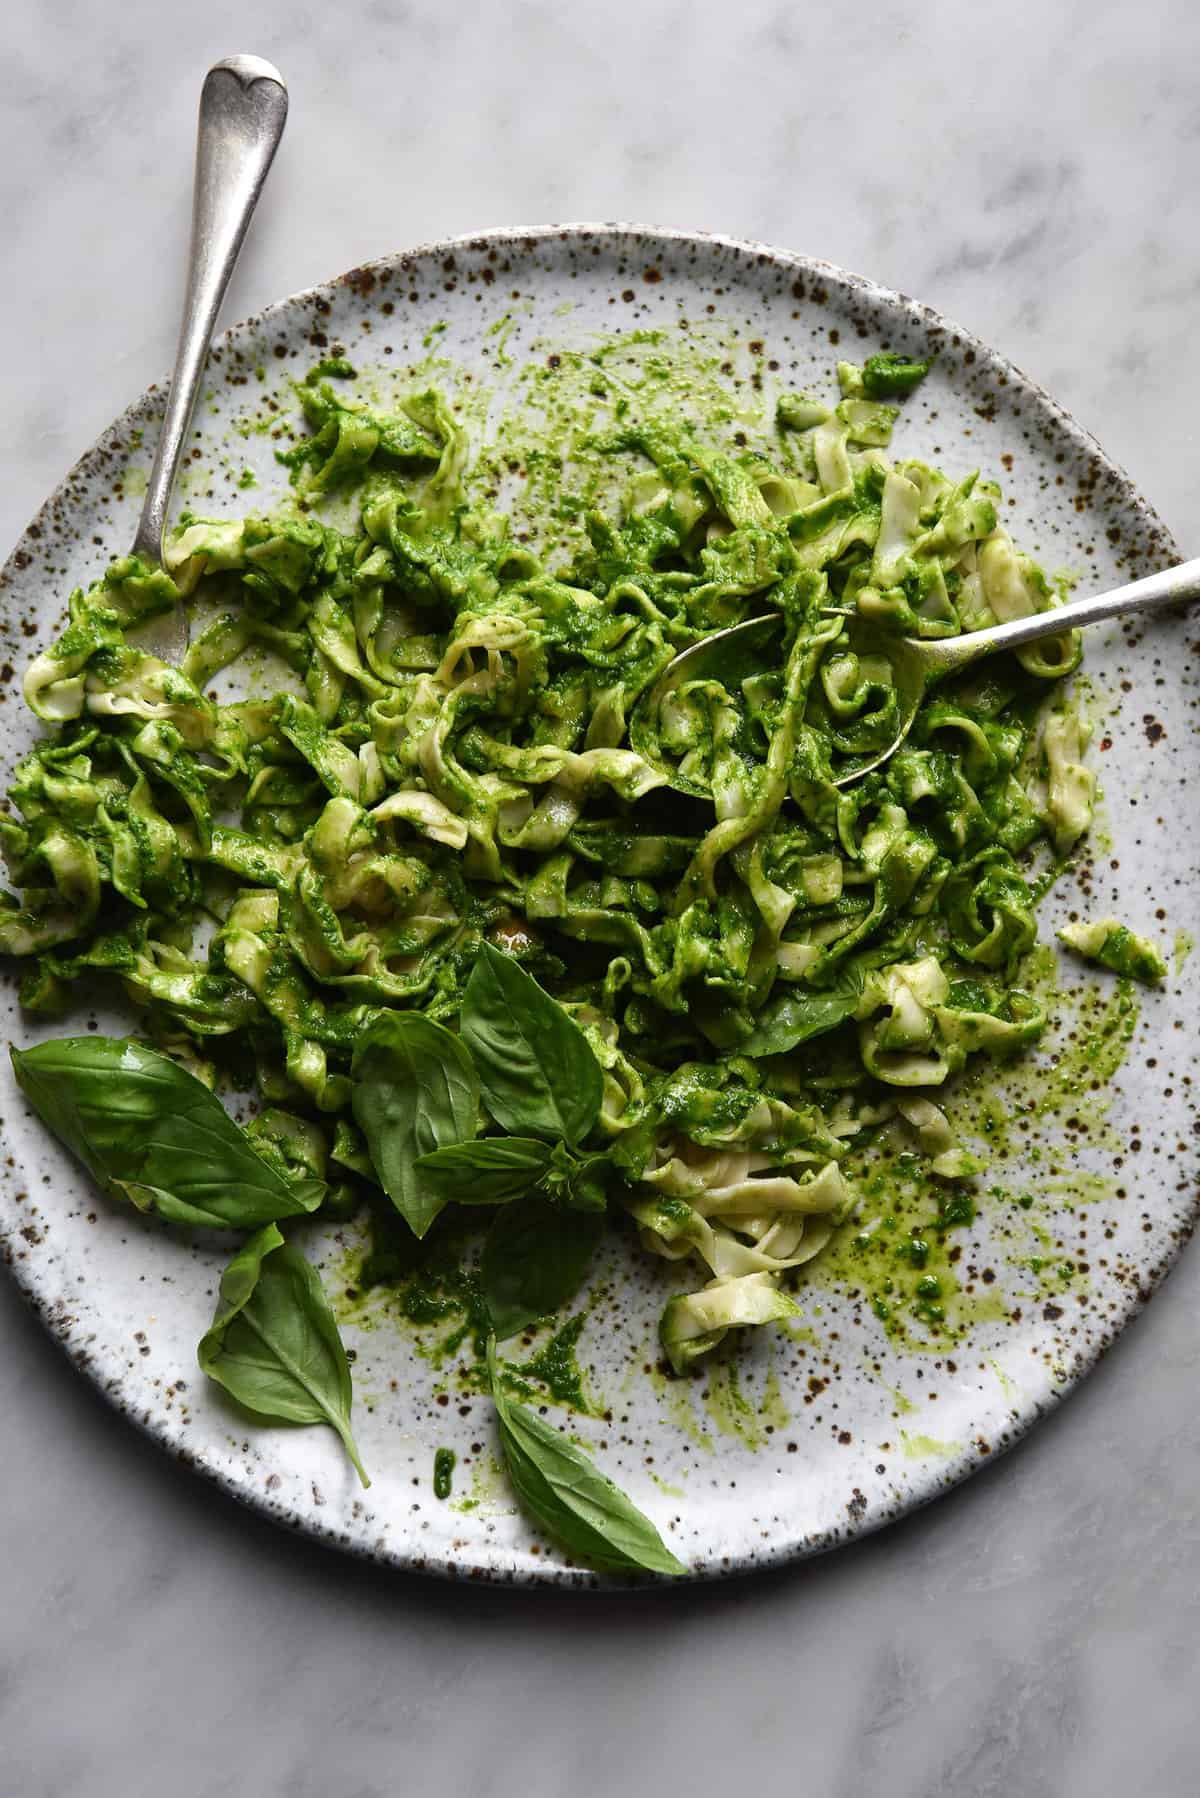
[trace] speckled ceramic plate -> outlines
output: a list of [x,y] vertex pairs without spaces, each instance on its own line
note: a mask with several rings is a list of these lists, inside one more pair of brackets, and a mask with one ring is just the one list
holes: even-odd
[[[1104,1115],[1061,1102],[1044,1115],[1023,1111],[982,1185],[977,1221],[957,1234],[960,1337],[918,1351],[893,1344],[852,1273],[815,1275],[803,1331],[743,1333],[737,1355],[678,1385],[656,1373],[655,1325],[671,1273],[614,1246],[579,1347],[599,1415],[577,1429],[699,1576],[720,1575],[819,1551],[875,1528],[937,1495],[1012,1443],[1071,1388],[1152,1293],[1191,1230],[1197,1198],[1187,1149],[1196,1113],[1188,1072],[1199,997],[1194,961],[1144,1003]],[[382,261],[285,301],[226,333],[215,352],[184,497],[196,510],[243,510],[242,470],[256,471],[259,505],[282,485],[266,426],[291,409],[288,380],[334,345],[362,366],[413,361],[436,326],[438,350],[490,381],[524,358],[615,331],[725,332],[730,380],[753,406],[784,386],[829,387],[833,362],[887,346],[937,355],[936,369],[901,419],[902,448],[962,473],[978,463],[1005,483],[1005,524],[1047,568],[1072,567],[1090,587],[1150,571],[1176,556],[1168,534],[1128,479],[1049,397],[1000,357],[924,307],[822,263],[734,241],[614,226],[489,233]],[[5,1065],[1,1079],[7,1161],[0,1173],[0,1237],[15,1278],[59,1342],[116,1407],[182,1460],[271,1517],[384,1563],[488,1580],[595,1583],[529,1530],[498,1476],[488,1405],[459,1384],[453,1359],[438,1368],[381,1299],[344,1298],[355,1247],[353,1228],[312,1238],[356,1358],[356,1434],[375,1483],[361,1492],[329,1431],[247,1428],[198,1375],[194,1348],[211,1315],[220,1245],[171,1234],[105,1202],[27,1113]],[[1141,634],[1114,626],[1088,638],[1105,806],[1091,852],[1047,903],[1042,934],[1073,908],[1102,907],[1169,937],[1194,907],[1199,825],[1182,789],[1198,773],[1195,626],[1168,620]],[[108,430],[37,516],[0,577],[5,682],[56,629],[63,597],[130,542],[162,400],[152,389]],[[1045,1075],[1115,1024],[1111,985],[1071,970],[1072,996],[1041,1059]],[[4,777],[34,734],[15,685],[0,685]],[[432,1494],[432,1456],[443,1445],[459,1454],[455,1493],[443,1503]],[[21,1045],[35,1039],[6,974],[2,999],[5,1034]],[[991,1094],[1000,1114],[1028,1104],[993,1070]],[[131,1018],[100,1013],[100,1028],[129,1029]]]

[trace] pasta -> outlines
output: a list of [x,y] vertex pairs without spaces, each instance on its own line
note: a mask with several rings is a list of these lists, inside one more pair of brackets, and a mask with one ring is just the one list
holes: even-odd
[[[840,1164],[887,1116],[903,1118],[938,1176],[961,1179],[979,1165],[955,1144],[937,1095],[972,1056],[1007,1057],[1037,1040],[1047,1015],[1019,980],[1046,875],[1088,829],[1095,784],[1083,761],[1087,727],[1062,684],[1079,652],[1063,638],[930,693],[907,742],[885,767],[842,789],[833,782],[892,739],[897,703],[888,640],[966,631],[1055,604],[1055,591],[1000,527],[996,487],[887,456],[898,407],[924,368],[884,357],[840,370],[842,397],[832,406],[798,393],[780,399],[773,458],[702,436],[676,417],[625,415],[587,452],[627,476],[621,508],[587,515],[585,549],[561,567],[467,492],[471,445],[446,397],[426,389],[385,412],[354,398],[345,365],[322,365],[299,389],[310,433],[289,458],[294,504],[269,516],[184,520],[159,572],[125,559],[71,600],[67,632],[27,670],[24,694],[48,732],[18,769],[0,838],[15,889],[0,906],[0,951],[28,959],[21,999],[38,1012],[66,1008],[78,978],[97,971],[121,981],[154,1041],[210,1082],[237,1058],[252,1063],[263,1108],[253,1130],[260,1152],[327,1185],[332,1207],[379,1183],[351,1114],[353,1044],[382,1009],[418,1010],[453,1028],[481,941],[517,957],[581,1026],[603,1071],[604,1100],[589,1148],[607,1157],[609,1206],[630,1215],[646,1248],[705,1279],[667,1304],[662,1342],[681,1370],[735,1329],[789,1314],[788,1276],[820,1252],[855,1200]],[[779,654],[761,665],[682,684],[655,710],[647,699],[671,657],[713,631],[768,612],[783,620]],[[137,646],[135,628],[179,594],[203,600],[209,618],[177,670]],[[218,702],[208,690],[222,671],[269,657],[281,690]]]

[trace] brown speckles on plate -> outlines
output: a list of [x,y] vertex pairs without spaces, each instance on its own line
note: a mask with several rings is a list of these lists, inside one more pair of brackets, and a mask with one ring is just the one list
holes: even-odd
[[[988,1178],[963,1256],[989,1314],[951,1354],[907,1357],[890,1343],[861,1295],[825,1288],[800,1337],[763,1332],[734,1358],[754,1429],[729,1433],[739,1414],[719,1371],[677,1383],[657,1369],[656,1315],[680,1273],[610,1244],[583,1347],[601,1415],[577,1425],[698,1576],[717,1577],[831,1548],[914,1508],[1010,1446],[1086,1372],[1167,1272],[1194,1225],[1196,1089],[1176,1066],[1198,1004],[1196,956],[1162,993],[1149,993],[1112,1108],[1096,1128],[1025,1121],[1012,1162]],[[405,367],[440,323],[437,353],[494,378],[495,325],[507,314],[506,355],[539,363],[611,329],[726,333],[731,378],[752,410],[791,386],[832,390],[835,357],[886,348],[938,356],[928,383],[901,413],[896,444],[963,474],[977,463],[1004,482],[1008,528],[1052,570],[1069,565],[1089,583],[1139,575],[1176,557],[1169,534],[1120,469],[1036,383],[930,309],[821,262],[719,238],[588,225],[489,233],[372,263],[238,325],[220,340],[188,503],[232,511],[247,501],[228,489],[222,458],[257,475],[256,507],[280,490],[276,434],[295,408],[290,384],[318,354],[345,353],[356,366]],[[33,1126],[9,1081],[2,1094],[10,1166],[0,1174],[0,1252],[53,1335],[116,1407],[189,1465],[278,1522],[380,1562],[503,1585],[534,1580],[590,1590],[613,1582],[568,1562],[520,1518],[500,1477],[479,1397],[420,1355],[381,1299],[357,1293],[345,1335],[355,1354],[356,1428],[374,1485],[362,1495],[328,1431],[247,1429],[195,1371],[195,1344],[210,1318],[222,1245],[181,1239],[91,1193],[74,1165]],[[1096,684],[1096,734],[1112,847],[1087,858],[1062,907],[1104,903],[1144,928],[1175,929],[1197,879],[1198,830],[1178,782],[1196,774],[1198,662],[1184,621],[1167,621],[1133,648],[1118,630],[1089,641],[1087,672]],[[152,388],[87,453],[34,521],[0,575],[0,688],[12,687],[48,616],[128,543],[139,500],[128,473],[149,467],[162,397]],[[1138,1181],[1053,1213],[1054,1257],[1077,1272],[1052,1292],[1015,1264],[1004,1195],[1078,1167],[1109,1175],[1122,1155]],[[432,1451],[443,1444],[458,1450],[465,1483],[448,1505],[428,1503]],[[313,1239],[331,1291],[344,1292],[349,1225]],[[0,708],[7,771],[32,737],[30,718],[13,702]],[[36,1034],[7,978],[0,988],[5,1033],[19,1042]],[[129,1028],[129,1015],[113,1011],[100,1027]]]

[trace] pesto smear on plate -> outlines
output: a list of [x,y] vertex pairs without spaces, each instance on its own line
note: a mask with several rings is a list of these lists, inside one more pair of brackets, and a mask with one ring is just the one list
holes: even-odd
[[[372,1205],[417,1239],[478,1206],[483,1248],[466,1277],[510,1474],[522,1503],[573,1551],[608,1567],[681,1571],[652,1524],[571,1444],[520,1400],[494,1346],[574,1301],[605,1227],[635,1228],[646,1251],[679,1267],[659,1328],[666,1360],[681,1374],[734,1330],[790,1319],[802,1308],[804,1269],[843,1226],[858,1256],[874,1250],[852,1221],[882,1133],[949,1225],[983,1163],[956,1140],[940,1100],[954,1075],[1033,1045],[1048,1023],[1047,987],[1027,977],[1038,903],[1090,824],[1094,795],[1085,721],[1064,682],[1080,658],[1073,638],[1032,647],[932,689],[903,748],[879,771],[835,785],[894,738],[897,702],[888,641],[969,631],[1057,604],[1059,593],[999,525],[999,488],[892,453],[900,406],[927,366],[885,353],[839,369],[828,395],[784,394],[770,441],[752,443],[720,388],[638,380],[624,339],[534,370],[521,415],[492,437],[461,379],[417,386],[387,402],[343,360],[321,363],[296,390],[308,431],[285,453],[292,499],[268,515],[183,519],[159,572],[126,558],[70,601],[69,629],[27,669],[25,695],[49,731],[16,772],[0,837],[15,889],[0,902],[0,951],[28,960],[21,1001],[34,1012],[66,1012],[84,976],[115,976],[142,1014],[140,1042],[70,1036],[13,1056],[26,1097],[112,1194],[171,1221],[242,1230],[201,1355],[205,1371],[265,1417],[334,1426],[352,1454],[350,1369],[319,1280],[277,1223]],[[719,629],[769,612],[783,621],[771,659],[685,682],[654,707],[648,696],[673,656]],[[1127,976],[1161,979],[1162,956],[1117,919],[1064,930],[1072,947]],[[196,608],[192,644],[178,669],[139,646],[137,628],[181,594]],[[904,1244],[922,1321],[937,1329],[945,1301],[928,1242]],[[255,1088],[260,1108],[243,1132],[207,1091],[223,1080]],[[564,401],[544,391],[565,362]]]

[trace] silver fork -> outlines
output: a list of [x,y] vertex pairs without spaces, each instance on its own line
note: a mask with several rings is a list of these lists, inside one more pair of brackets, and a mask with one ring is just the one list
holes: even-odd
[[[218,62],[208,71],[201,91],[193,197],[192,228],[185,295],[175,365],[145,499],[131,551],[145,562],[160,568],[167,514],[207,359],[216,318],[284,128],[289,107],[283,76],[267,61],[251,55],[237,55]],[[177,602],[170,612],[158,615],[138,635],[139,645],[167,661],[180,662],[188,644],[188,621],[184,606]]]
[[[989,655],[1018,648],[1114,617],[1148,614],[1200,598],[1200,559],[1195,559],[1105,592],[1081,598],[1059,607],[980,630],[943,638],[874,637],[873,646],[890,661],[899,704],[896,735],[887,747],[840,776],[832,784],[846,788],[889,760],[906,740],[929,686]],[[784,622],[778,613],[745,621],[705,638],[676,656],[635,710],[631,726],[631,742],[676,788],[703,796],[705,791],[680,776],[677,768],[657,755],[652,724],[664,699],[682,683],[710,677],[719,679],[751,658],[768,651]]]

